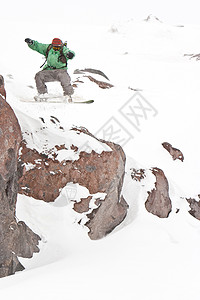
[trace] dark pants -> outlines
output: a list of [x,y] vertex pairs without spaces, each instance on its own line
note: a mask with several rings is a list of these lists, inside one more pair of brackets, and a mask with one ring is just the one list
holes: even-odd
[[35,76],[35,80],[37,89],[39,94],[42,94],[47,93],[47,87],[45,83],[48,82],[52,82],[56,81],[60,82],[61,85],[63,89],[64,95],[72,95],[74,92],[73,88],[71,84],[71,79],[68,73],[67,74],[67,70],[61,69],[54,69],[52,70],[43,70],[38,72]]

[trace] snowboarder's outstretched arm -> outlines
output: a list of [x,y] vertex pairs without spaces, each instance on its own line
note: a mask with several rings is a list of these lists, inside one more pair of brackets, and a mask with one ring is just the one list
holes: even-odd
[[29,38],[26,38],[25,41],[31,49],[36,51],[45,56],[46,54],[47,49],[49,45],[50,44],[43,44]]
[[71,59],[74,58],[75,54],[76,53],[65,46],[63,48],[63,53],[67,59]]

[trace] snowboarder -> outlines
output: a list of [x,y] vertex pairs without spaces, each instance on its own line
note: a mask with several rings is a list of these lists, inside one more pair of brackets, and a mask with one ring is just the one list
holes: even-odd
[[66,45],[66,43],[64,43],[58,38],[54,38],[51,44],[43,44],[29,38],[26,38],[25,41],[31,49],[36,51],[45,56],[47,61],[42,65],[43,69],[37,73],[36,72],[35,79],[36,85],[38,93],[38,96],[36,96],[37,100],[46,98],[48,95],[47,87],[45,83],[50,82],[59,81],[63,89],[64,96],[68,96],[71,101],[71,96],[74,92],[73,88],[71,84],[71,79],[67,71],[67,64],[68,60],[73,58],[75,55],[74,51],[69,50]]

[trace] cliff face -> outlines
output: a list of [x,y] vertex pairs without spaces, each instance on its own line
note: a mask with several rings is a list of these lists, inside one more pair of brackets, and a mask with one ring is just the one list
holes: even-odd
[[28,257],[32,257],[33,253],[39,251],[37,246],[40,239],[40,237],[31,231],[24,222],[17,222],[15,215],[18,187],[18,174],[17,169],[19,148],[22,136],[21,135],[21,130],[16,117],[12,109],[4,99],[0,95],[0,145],[1,143],[0,152],[1,161],[0,168],[0,246],[0,277],[8,276],[15,273],[16,271],[23,270],[23,267],[18,260],[17,256]]

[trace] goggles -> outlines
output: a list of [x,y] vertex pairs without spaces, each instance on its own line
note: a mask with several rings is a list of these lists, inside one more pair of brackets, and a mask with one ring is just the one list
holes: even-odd
[[53,48],[55,51],[59,51],[61,48],[61,46],[53,46]]

